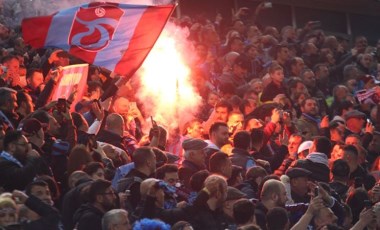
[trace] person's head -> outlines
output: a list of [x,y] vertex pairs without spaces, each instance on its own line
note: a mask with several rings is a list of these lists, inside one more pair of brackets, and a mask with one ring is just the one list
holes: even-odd
[[284,79],[284,71],[282,67],[278,64],[277,63],[273,63],[269,68],[268,71],[273,83],[275,83],[277,85],[281,85]]
[[222,122],[215,122],[215,123],[211,125],[209,133],[210,140],[217,146],[220,148],[224,145],[228,143],[229,133],[228,127],[226,123]]
[[38,198],[45,203],[49,205],[53,205],[53,202],[50,190],[48,185],[45,181],[39,180],[37,180],[32,182],[26,186],[25,191],[28,196],[32,195]]
[[11,113],[15,113],[16,110],[18,106],[17,101],[17,91],[14,90],[10,88],[4,87],[0,87],[0,107],[2,111],[10,112]]
[[305,65],[305,64],[302,58],[298,57],[295,57],[290,60],[290,66],[292,75],[298,77],[303,69],[304,69]]
[[60,50],[56,53],[57,59],[54,64],[55,64],[56,67],[61,66],[63,67],[69,65],[70,60],[69,57],[68,53],[65,51]]
[[119,115],[124,116],[128,115],[128,111],[129,111],[130,104],[128,99],[124,97],[120,97],[116,99],[113,104],[113,111],[116,113],[121,114]]
[[359,53],[363,53],[367,47],[368,46],[368,42],[366,37],[364,36],[357,36],[355,39],[355,47],[358,51]]
[[341,121],[334,120],[329,123],[330,137],[331,141],[339,142],[343,142],[345,127],[344,123]]
[[275,60],[276,60],[281,63],[284,63],[289,60],[290,56],[289,52],[289,48],[284,44],[280,44],[276,47],[275,54]]
[[79,181],[85,180],[89,180],[91,179],[89,175],[83,171],[82,170],[78,170],[73,172],[69,175],[68,181],[68,185],[70,189],[75,187]]
[[242,55],[239,55],[235,60],[233,66],[232,71],[235,76],[239,78],[244,78],[250,68],[250,62],[248,58]]
[[289,177],[290,181],[291,191],[300,196],[304,196],[308,194],[309,189],[308,185],[309,179],[310,174],[311,176],[311,172],[308,170],[301,168],[293,167],[295,168],[290,168],[286,171],[286,175]]
[[164,181],[170,185],[173,186],[175,186],[177,182],[178,184],[179,179],[178,172],[178,166],[175,164],[165,164],[157,169],[156,172],[156,178]]
[[78,131],[79,130],[85,132],[87,132],[89,128],[89,126],[86,120],[82,114],[74,112],[72,112],[71,115],[72,115],[72,119],[74,124]]
[[3,143],[3,149],[14,156],[15,158],[21,162],[25,162],[26,158],[27,158],[27,154],[29,150],[29,146],[27,138],[23,135],[21,131],[7,131],[5,135]]
[[272,209],[268,211],[268,212],[266,215],[266,221],[268,230],[278,230],[282,229],[285,230],[289,229],[290,225],[290,223],[287,210],[285,208],[281,207],[276,207]]
[[205,170],[200,170],[193,174],[190,178],[190,189],[196,192],[199,192],[204,186],[204,182],[209,175],[210,175],[209,171]]
[[318,137],[314,137],[313,143],[309,150],[311,153],[314,152],[324,153],[329,159],[331,151],[332,150],[332,146],[330,141],[327,137],[321,136],[316,136]]
[[307,92],[307,89],[305,85],[301,79],[297,77],[293,77],[289,79],[287,86],[288,86],[289,92],[290,97],[294,99],[294,98],[296,94],[305,93]]
[[316,80],[314,72],[310,69],[304,69],[303,71],[302,69],[300,76],[304,83],[306,87],[312,89],[316,87]]
[[271,209],[275,207],[284,207],[287,200],[288,200],[286,192],[285,187],[280,181],[274,179],[270,179],[266,181],[265,181],[262,188],[260,195],[261,200],[264,201],[266,206],[269,206],[267,208]]
[[204,187],[210,192],[209,199],[210,199],[215,202],[216,206],[222,207],[223,203],[227,198],[227,183],[225,178],[221,176],[217,175],[211,175],[206,178],[206,179],[204,183]]
[[39,147],[42,147],[45,142],[45,138],[43,129],[42,125],[37,119],[33,118],[29,118],[25,120],[24,121],[22,127],[22,131],[25,136],[28,140],[28,142],[30,142]]
[[236,132],[240,130],[242,130],[243,126],[244,119],[244,115],[242,113],[238,112],[231,112],[229,115],[228,119],[227,124],[229,128],[229,132],[230,134],[234,134]]
[[6,67],[8,72],[17,73],[19,72],[20,64],[20,62],[17,56],[12,55],[8,55],[4,57],[3,57],[1,61],[2,65]]
[[306,114],[313,116],[317,116],[319,112],[319,108],[317,100],[313,98],[309,97],[303,100],[301,104],[301,111]]
[[252,148],[253,148],[257,151],[259,151],[260,150],[262,146],[264,141],[263,136],[264,138],[264,131],[262,129],[258,128],[255,128],[251,130],[251,136]]
[[195,119],[191,120],[185,124],[184,129],[182,134],[191,138],[197,138],[202,139],[204,130],[202,125],[202,121],[198,119]]
[[18,106],[17,111],[24,116],[26,116],[34,112],[34,105],[32,101],[32,99],[30,95],[24,91],[18,91],[17,94],[17,104]]
[[49,188],[51,197],[53,201],[54,202],[60,199],[61,197],[60,189],[58,186],[57,182],[54,177],[47,175],[40,175],[36,177],[35,180],[43,181],[46,182]]
[[337,219],[337,217],[331,209],[327,207],[323,207],[320,209],[318,209],[314,217],[313,222],[314,225],[316,229],[319,229],[326,225],[333,224],[331,225],[337,224],[338,217]]
[[351,173],[356,170],[357,166],[358,168],[358,164],[359,154],[357,148],[353,145],[347,145],[343,147],[343,157],[342,159],[347,162],[350,168],[350,173]]
[[127,211],[123,209],[112,209],[104,214],[102,218],[102,230],[128,230],[132,229],[129,220]]
[[351,134],[347,136],[345,140],[345,144],[348,145],[355,145],[353,146],[361,145],[361,139],[359,135],[355,134]]
[[102,94],[102,86],[100,82],[96,81],[90,81],[88,82],[87,83],[87,87],[88,85],[87,92],[88,96],[90,99],[91,100],[98,100]]
[[105,127],[107,131],[108,130],[117,134],[121,136],[123,136],[124,130],[124,119],[120,114],[116,113],[112,113],[108,115],[106,119],[106,123]]
[[245,179],[248,181],[252,181],[253,182],[258,186],[260,185],[264,177],[268,175],[267,171],[262,167],[260,166],[255,166],[248,168],[245,175]]
[[227,122],[229,113],[232,111],[232,107],[230,103],[229,102],[225,100],[221,100],[215,105],[215,109],[216,121],[219,122]]
[[238,52],[236,53],[242,54],[244,51],[244,44],[243,40],[239,37],[232,37],[228,42],[229,51]]
[[346,121],[346,125],[348,129],[355,133],[360,133],[362,128],[364,127],[366,116],[367,115],[357,110],[351,110],[346,113],[344,117]]
[[342,181],[346,181],[349,179],[350,169],[348,164],[345,160],[341,159],[338,159],[333,162],[333,164],[331,170],[332,176],[333,174],[333,179],[336,179]]
[[132,158],[136,169],[143,172],[144,173],[148,176],[152,174],[156,171],[156,156],[151,147],[139,147],[133,152],[133,156]]
[[233,207],[237,200],[238,201],[240,199],[247,198],[246,194],[245,194],[236,188],[234,187],[228,186],[227,191],[227,195],[226,199],[223,204],[223,213],[228,217],[231,219],[233,219],[234,218],[233,213]]
[[371,151],[378,151],[380,148],[380,133],[379,131],[375,131],[373,134],[373,138],[368,147],[368,150]]
[[27,72],[26,77],[27,83],[29,87],[33,90],[36,90],[44,81],[44,77],[41,69],[29,69]]
[[184,158],[189,161],[190,161],[199,166],[204,166],[206,157],[204,150],[207,146],[206,142],[200,139],[190,138],[191,139],[186,139],[182,144],[182,146],[185,152],[184,153]]
[[108,211],[114,208],[115,206],[116,195],[111,186],[111,182],[104,180],[99,179],[94,181],[90,184],[88,188],[87,195],[88,200],[90,203],[102,208],[104,212],[105,211]]
[[[337,102],[342,102],[346,100],[348,95],[350,91],[349,90],[346,86],[342,85],[336,85],[333,89],[333,93],[334,101]],[[339,115],[341,114],[339,113],[338,113]]]
[[89,163],[93,161],[93,160],[90,153],[84,145],[75,145],[71,151],[68,159],[67,168],[68,175],[77,170],[81,170]]
[[235,222],[238,226],[247,225],[245,224],[253,223],[255,218],[254,211],[255,213],[255,207],[253,203],[249,200],[244,198],[237,201],[233,204],[233,215]]
[[173,225],[172,224],[171,230],[193,230],[193,228],[189,222],[183,221],[178,221],[178,222]]
[[17,206],[15,202],[12,198],[6,197],[0,197],[0,227],[3,227],[17,223],[18,217],[18,211]]
[[228,180],[228,185],[234,187],[235,187],[241,184],[243,181],[244,174],[243,173],[243,168],[239,166],[233,165],[232,166],[232,171],[231,176]]
[[356,188],[349,193],[346,202],[347,204],[351,209],[353,217],[353,223],[356,223],[359,219],[360,213],[365,207],[365,200],[371,200],[369,195],[367,191],[363,188]]
[[298,149],[300,145],[303,141],[304,140],[302,136],[298,134],[292,134],[289,139],[288,148],[289,155],[290,154],[297,153]]
[[86,165],[83,169],[83,171],[89,175],[93,180],[102,179],[104,180],[105,178],[105,172],[103,164],[99,162],[91,162],[87,164]]
[[141,219],[135,222],[133,226],[133,229],[146,229],[163,230],[170,230],[170,225],[165,223],[165,222],[155,219],[151,219],[145,218],[143,219]]
[[316,79],[321,82],[327,82],[330,73],[327,65],[320,63],[322,64],[318,64],[314,67],[314,71]]
[[234,147],[239,149],[250,150],[251,148],[251,137],[249,132],[245,131],[238,131],[233,138],[233,145]]
[[209,160],[209,168],[211,173],[215,173],[223,176],[227,178],[228,180],[231,176],[232,172],[232,163],[229,157],[226,153],[222,152],[219,151],[211,155],[211,156]]
[[207,104],[213,107],[215,107],[215,106],[220,99],[218,94],[214,91],[210,91],[207,96]]
[[331,156],[331,161],[334,161],[338,159],[342,159],[343,155],[343,149],[344,145],[342,144],[337,143],[337,145],[336,143],[332,149]]

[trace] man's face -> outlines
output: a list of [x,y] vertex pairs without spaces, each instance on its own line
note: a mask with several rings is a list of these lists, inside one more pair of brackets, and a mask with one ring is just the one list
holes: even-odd
[[371,151],[378,152],[380,152],[380,135],[376,134],[377,135],[374,135],[372,140],[369,145],[368,149]]
[[59,136],[60,134],[60,130],[61,126],[60,125],[54,117],[49,115],[49,125],[48,130],[51,135],[55,136]]
[[13,113],[15,113],[16,110],[18,106],[17,101],[17,97],[16,93],[11,93],[10,96],[9,100],[7,104],[7,110]]
[[157,161],[156,160],[156,156],[152,150],[151,155],[148,160],[148,163],[151,170],[151,174],[153,174],[156,170],[156,165]]
[[284,185],[280,185],[280,194],[279,192],[278,197],[276,203],[276,207],[285,207],[286,201],[288,200],[286,190],[285,191],[285,187]]
[[193,138],[195,138],[204,139],[202,138],[204,130],[202,124],[199,122],[195,122],[192,126],[188,128],[188,135],[192,137]]
[[44,82],[44,78],[42,73],[40,72],[34,72],[32,76],[31,75],[30,83],[31,84],[29,84],[32,89],[36,89],[39,86]]
[[229,132],[232,133],[232,132],[242,130],[244,119],[244,118],[243,114],[232,114],[231,116],[230,114],[227,124],[229,128]]
[[283,70],[275,70],[271,76],[273,82],[278,85],[282,84],[282,83],[284,79],[284,74]]
[[217,122],[227,122],[228,118],[228,108],[226,107],[218,107],[215,109],[216,121]]
[[15,158],[22,162],[26,162],[25,161],[27,157],[27,154],[29,150],[29,146],[27,138],[24,136],[23,135],[20,139],[15,142],[14,143],[16,147],[15,146],[15,150],[13,154]]
[[301,144],[302,140],[303,139],[299,136],[291,136],[289,140],[288,149],[289,154],[297,153],[299,145]]
[[373,59],[371,55],[369,54],[364,54],[361,59],[360,62],[364,67],[369,68],[370,68],[370,66],[372,62]]
[[297,177],[299,178],[295,178],[291,179],[291,189],[299,192],[301,196],[302,195],[307,195],[309,189],[308,186],[308,178],[306,177]]
[[257,81],[259,82],[256,82],[251,86],[257,94],[261,93],[263,90],[263,85],[261,81]]
[[31,190],[31,194],[35,196],[45,203],[49,205],[53,205],[53,203],[49,187],[47,186],[33,186]]
[[228,143],[229,134],[227,126],[220,126],[216,132],[214,134],[215,139],[215,143],[218,147],[222,147],[224,145]]
[[231,45],[231,51],[237,52],[239,53],[243,53],[244,49],[244,44],[242,40],[238,39],[234,39],[234,40]]
[[328,70],[327,66],[321,66],[319,70],[318,78],[322,80],[324,79],[328,79],[329,73],[329,68]]
[[333,160],[342,159],[343,157],[343,152],[344,154],[343,150],[340,145],[336,144],[333,149],[331,153],[331,160]]
[[258,55],[259,54],[256,47],[251,47],[247,52],[247,56],[252,59],[255,59]]
[[193,150],[191,154],[192,156],[192,161],[196,164],[200,166],[203,166],[205,163],[206,156],[204,150],[194,150],[194,152]]
[[303,93],[307,92],[307,88],[306,87],[302,82],[298,82],[295,89],[295,93]]
[[281,48],[278,54],[278,59],[286,61],[288,60],[290,56],[289,53],[289,49],[286,47],[282,47],[284,48]]
[[301,108],[302,112],[307,114],[310,115],[314,116],[318,115],[318,106],[316,101],[312,99],[308,99],[307,101],[306,99],[305,105]]
[[93,180],[102,179],[104,180],[105,178],[104,171],[105,170],[101,168],[97,168],[99,169],[91,175],[91,177]]
[[234,75],[239,78],[244,78],[244,77],[247,73],[248,72],[247,69],[244,68],[240,66],[235,64],[234,67]]
[[343,141],[344,131],[344,126],[345,125],[341,124],[339,126],[330,130],[330,136],[331,140],[338,142],[342,142]]
[[316,85],[316,81],[314,73],[312,71],[308,71],[306,72],[305,72],[303,77],[303,81],[306,86],[310,88],[314,88]]
[[170,185],[173,186],[177,185],[176,184],[179,180],[178,172],[168,172],[170,173],[165,173],[165,175],[163,179],[166,182]]
[[214,94],[215,93],[210,93],[208,97],[207,103],[213,107],[214,107],[219,99],[218,95]]
[[115,206],[116,195],[115,194],[111,187],[109,187],[109,189],[108,187],[102,195],[101,193],[102,197],[101,202],[100,202],[103,207],[106,211],[113,209]]
[[305,66],[303,59],[299,58],[298,60],[297,58],[295,65],[294,64],[293,69],[294,75],[295,73],[297,77],[304,68]]
[[124,116],[128,115],[129,107],[129,100],[125,98],[121,97],[115,101],[113,108],[114,112],[119,114],[123,116]]
[[18,59],[16,58],[12,58],[12,59],[5,63],[4,64],[8,69],[8,71],[13,73],[17,73],[19,72],[20,64]]
[[223,164],[221,171],[222,169],[223,176],[224,176],[229,179],[231,177],[232,173],[232,163],[230,159],[228,157],[226,161],[224,164],[224,166]]

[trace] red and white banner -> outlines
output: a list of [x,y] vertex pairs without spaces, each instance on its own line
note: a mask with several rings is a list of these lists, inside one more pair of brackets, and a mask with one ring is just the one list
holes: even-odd
[[86,89],[87,79],[88,74],[89,66],[88,64],[78,64],[76,65],[72,65],[63,67],[62,73],[63,75],[59,82],[57,87],[53,95],[52,100],[56,101],[60,98],[68,99],[72,92],[77,91],[75,98],[71,105],[70,111],[75,111],[74,108],[76,104],[80,101],[84,94]]

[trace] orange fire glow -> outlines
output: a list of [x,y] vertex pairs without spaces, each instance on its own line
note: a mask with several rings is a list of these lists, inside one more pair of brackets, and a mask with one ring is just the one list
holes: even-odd
[[178,125],[181,125],[193,117],[193,114],[197,109],[200,102],[200,97],[195,91],[190,82],[190,76],[191,70],[189,65],[193,58],[194,49],[191,43],[187,40],[188,32],[178,27],[171,23],[168,23],[161,35],[140,69],[138,73],[141,83],[141,87],[137,95],[145,103],[145,115],[152,115],[155,120],[169,128],[174,128]]

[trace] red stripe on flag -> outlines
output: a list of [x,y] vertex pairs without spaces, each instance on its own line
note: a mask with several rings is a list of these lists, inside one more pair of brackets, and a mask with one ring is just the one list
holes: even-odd
[[90,52],[82,49],[76,46],[71,46],[70,50],[69,48],[69,53],[72,55],[77,57],[84,61],[89,63],[93,63],[97,55],[97,52]]
[[116,66],[114,72],[131,77],[140,67],[158,38],[162,31],[166,23],[174,8],[174,6],[149,6],[143,14],[138,23],[129,44],[128,48],[123,55]]
[[49,30],[50,25],[53,19],[54,15],[48,15],[50,16],[38,17],[30,18],[22,20],[22,30],[23,38],[25,43],[30,45],[34,48],[39,48],[44,47],[45,43]]

